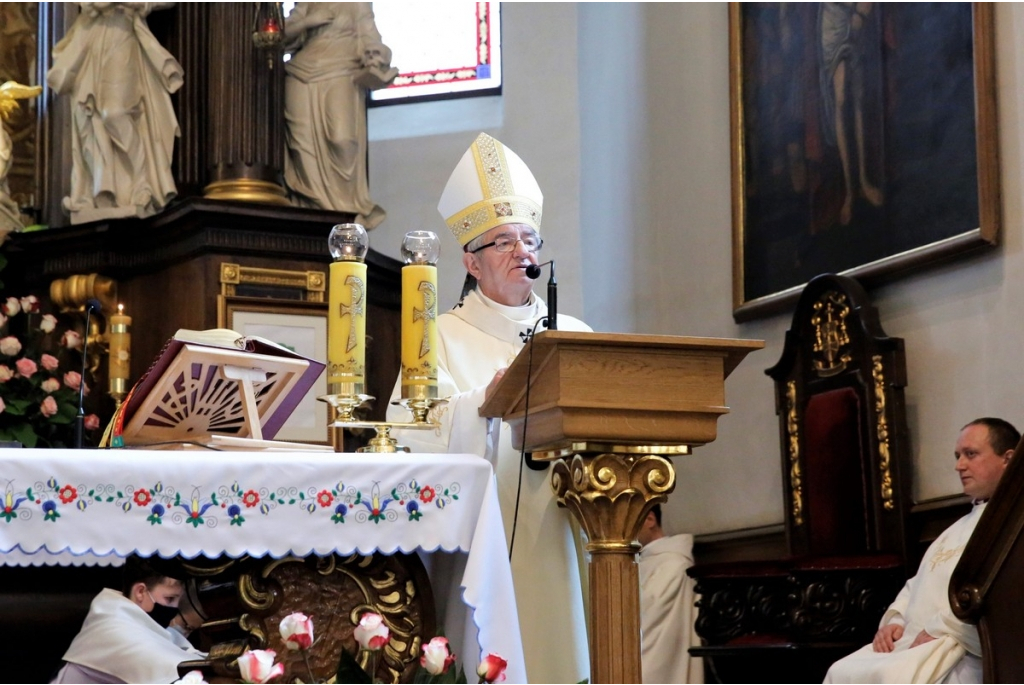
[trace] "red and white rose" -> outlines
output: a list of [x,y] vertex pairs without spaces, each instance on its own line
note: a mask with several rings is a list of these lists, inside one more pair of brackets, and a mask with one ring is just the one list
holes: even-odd
[[243,682],[248,683],[266,683],[271,679],[284,674],[284,664],[274,663],[276,652],[272,650],[250,650],[238,657],[237,662]]
[[74,330],[66,330],[61,339],[61,345],[68,349],[79,349],[82,345],[82,336]]
[[477,674],[483,683],[495,683],[505,681],[505,671],[507,667],[507,660],[496,654],[489,653],[480,663],[477,669]]
[[420,665],[430,674],[436,676],[445,673],[454,661],[456,657],[450,651],[448,640],[443,637],[434,637],[431,641],[422,647],[422,655],[420,661]]
[[300,612],[296,612],[284,617],[279,626],[280,634],[289,650],[306,650],[313,644],[313,623],[311,618]]
[[373,651],[379,650],[390,641],[390,633],[388,628],[385,624],[381,615],[371,612],[363,613],[358,626],[354,629],[354,637],[362,649]]

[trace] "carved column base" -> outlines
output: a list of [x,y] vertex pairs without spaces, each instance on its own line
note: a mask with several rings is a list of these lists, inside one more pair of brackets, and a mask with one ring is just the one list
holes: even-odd
[[552,485],[559,504],[568,508],[581,524],[589,539],[587,549],[592,555],[589,572],[591,616],[590,637],[591,683],[641,683],[639,604],[639,581],[636,555],[640,548],[636,538],[642,522],[654,505],[665,501],[676,485],[673,465],[661,455],[639,453],[636,447],[611,448],[602,453],[580,453],[554,461]]
[[285,189],[277,184],[266,181],[242,178],[216,181],[211,183],[205,187],[204,194],[207,199],[224,200],[233,200],[287,206],[291,204],[287,198]]

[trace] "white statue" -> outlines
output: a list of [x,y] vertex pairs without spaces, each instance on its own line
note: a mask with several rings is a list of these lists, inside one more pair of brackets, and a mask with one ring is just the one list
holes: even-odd
[[13,164],[13,143],[11,137],[1,123],[7,120],[18,106],[17,100],[35,97],[42,91],[41,86],[26,86],[13,81],[9,81],[0,86],[0,245],[11,232],[20,230],[23,226],[18,205],[11,199],[7,176]]
[[365,105],[366,91],[387,86],[397,76],[398,70],[390,67],[391,50],[383,43],[374,21],[371,3],[311,3],[299,2],[285,22],[286,50],[294,53],[286,64],[285,111],[287,126],[287,154],[285,162],[285,181],[294,205],[356,213],[356,220],[370,230],[384,220],[385,212],[369,198],[366,166],[367,140]]
[[72,94],[73,159],[70,196],[63,201],[73,223],[129,216],[149,216],[161,210],[177,194],[171,171],[174,140],[180,133],[170,97],[183,83],[183,70],[174,57],[157,42],[144,20],[152,10],[167,7],[174,3],[82,2],[80,14],[66,36],[53,49],[53,65],[46,78],[49,85],[57,94]]

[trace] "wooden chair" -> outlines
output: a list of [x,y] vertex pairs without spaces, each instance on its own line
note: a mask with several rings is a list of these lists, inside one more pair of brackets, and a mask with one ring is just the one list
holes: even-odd
[[996,491],[979,521],[952,575],[949,588],[951,606],[957,617],[964,621],[977,624],[982,648],[983,678],[986,683],[1024,682],[1024,653],[1020,648],[1024,633],[1021,617],[1024,613],[1024,543],[1020,536],[1024,528],[1024,439],[1018,445]]
[[704,657],[709,677],[725,682],[821,682],[830,663],[870,641],[882,614],[907,578],[908,550],[907,514],[910,506],[910,462],[903,393],[906,377],[903,340],[886,336],[863,289],[851,278],[824,274],[811,281],[801,294],[779,363],[765,372],[774,380],[779,419],[788,557],[782,559],[698,565],[689,570],[701,595],[697,631],[705,645],[690,652]]

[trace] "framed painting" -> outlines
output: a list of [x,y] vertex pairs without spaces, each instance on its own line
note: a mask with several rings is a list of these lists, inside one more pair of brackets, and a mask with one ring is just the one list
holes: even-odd
[[997,245],[1000,229],[1000,193],[994,71],[993,6],[989,3],[730,3],[730,85],[733,227],[733,316],[737,322],[777,313],[793,303],[806,282],[820,273],[843,273],[871,286],[913,270]]
[[[292,302],[272,301],[260,298],[236,297],[220,295],[219,300],[219,325],[233,330],[245,336],[257,336],[270,340],[304,356],[323,361],[327,360],[327,303],[298,301]],[[326,374],[322,374],[277,434],[275,439],[286,441],[329,444],[330,439],[327,421],[327,405],[315,398],[327,394]]]

